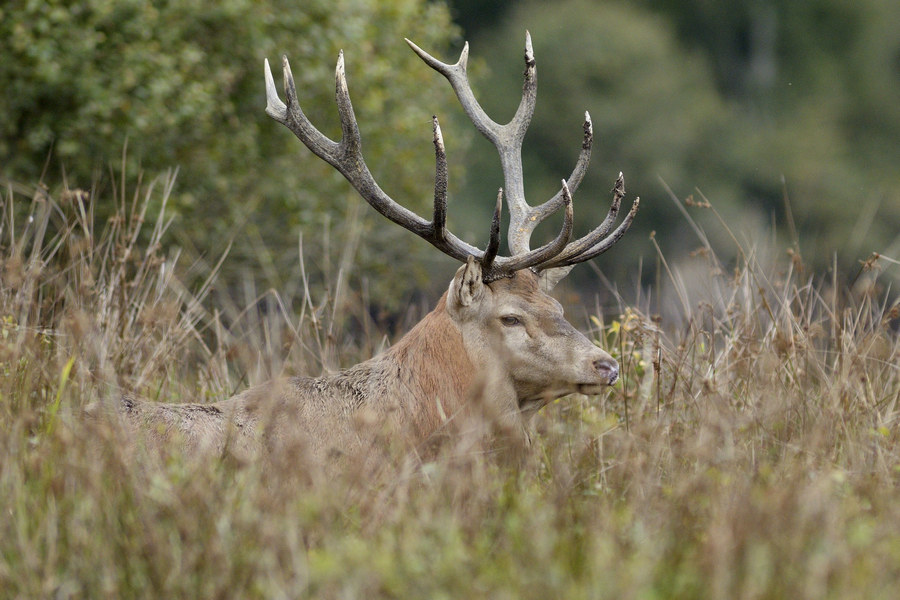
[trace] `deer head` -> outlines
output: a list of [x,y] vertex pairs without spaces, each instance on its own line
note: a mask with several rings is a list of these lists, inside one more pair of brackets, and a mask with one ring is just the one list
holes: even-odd
[[564,317],[561,304],[540,289],[541,277],[529,269],[517,270],[513,275],[485,283],[481,264],[470,256],[466,265],[460,267],[449,288],[446,300],[446,310],[459,329],[470,360],[493,378],[493,384],[509,391],[520,411],[529,412],[540,408],[553,399],[577,392],[589,395],[600,393],[603,386],[613,385],[618,378],[618,365],[614,359],[573,327]]

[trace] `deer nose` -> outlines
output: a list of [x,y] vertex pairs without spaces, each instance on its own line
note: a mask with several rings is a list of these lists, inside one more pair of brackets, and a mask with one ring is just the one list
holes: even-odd
[[615,384],[619,376],[619,365],[613,358],[602,358],[593,361],[594,368],[602,375],[606,377],[609,385]]

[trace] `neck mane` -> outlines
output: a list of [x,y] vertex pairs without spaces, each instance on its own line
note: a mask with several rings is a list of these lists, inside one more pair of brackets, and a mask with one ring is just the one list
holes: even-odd
[[358,366],[366,366],[370,376],[377,374],[373,379],[381,379],[378,391],[370,397],[370,401],[398,408],[402,419],[420,439],[425,438],[463,408],[476,374],[465,348],[460,331],[446,311],[446,293],[434,309],[394,345],[382,354]]

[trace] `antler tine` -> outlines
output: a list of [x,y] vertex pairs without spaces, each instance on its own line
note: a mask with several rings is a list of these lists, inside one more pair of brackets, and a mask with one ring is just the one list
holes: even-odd
[[289,128],[313,153],[330,163],[332,155],[337,151],[338,144],[325,136],[314,127],[301,110],[297,101],[295,84],[287,57],[283,55],[282,59],[285,94],[288,101],[287,105],[279,99],[268,60],[264,60],[267,98],[266,113],[275,120]]
[[343,50],[340,50],[335,71],[335,95],[341,123],[342,137],[340,144],[346,154],[358,154],[361,149],[361,141],[358,125],[349,95],[349,91],[346,79]]
[[[592,121],[587,110],[584,115],[582,148],[570,177],[566,180],[571,194],[575,194],[587,171],[590,161],[592,151],[593,137]],[[533,232],[539,223],[555,212],[563,204],[563,190],[561,189],[551,199],[533,208],[527,222]]]
[[[281,122],[286,119],[287,107],[278,96],[277,90],[271,70],[268,59],[264,58],[264,71],[266,92],[267,100],[266,113],[276,121]],[[284,80],[287,81],[286,75]]]
[[344,176],[364,199],[383,216],[418,235],[451,257],[464,262],[470,255],[479,258],[484,254],[481,250],[462,241],[446,229],[446,205],[447,171],[446,159],[439,127],[435,118],[434,125],[436,129],[434,137],[436,156],[435,213],[433,221],[428,221],[399,204],[384,192],[374,179],[362,156],[360,134],[350,98],[345,73],[343,55],[341,51],[335,71],[336,98],[342,130],[342,139],[338,144],[317,130],[303,113],[298,102],[295,84],[287,57],[282,58],[286,105],[278,96],[268,60],[264,61],[267,98],[266,113],[285,126],[316,155],[330,164]]
[[496,258],[500,245],[500,231],[503,195],[503,190],[501,187],[498,192],[495,208],[492,219],[489,242],[481,262],[483,272],[488,273],[492,272],[494,259]]
[[604,239],[612,227],[618,214],[621,202],[625,194],[623,174],[620,172],[613,190],[613,200],[606,216],[599,226],[582,238],[567,245],[560,254],[548,261],[547,268],[564,264],[566,260],[577,256],[589,250]]
[[516,138],[519,148],[535,111],[537,92],[537,82],[536,65],[530,33],[526,29],[526,37],[524,58],[526,67],[525,68],[522,97],[518,108],[513,118],[507,126]]
[[435,238],[442,241],[446,236],[446,222],[448,179],[448,170],[446,154],[441,129],[437,117],[432,115],[433,133],[433,141],[435,148],[435,164],[434,207],[432,223]]
[[468,80],[467,67],[469,48],[468,42],[466,42],[457,62],[452,65],[439,61],[410,40],[405,38],[406,42],[417,55],[430,67],[441,74],[449,81],[457,96],[463,109],[478,130],[495,144],[500,134],[501,126],[489,117],[475,98]]

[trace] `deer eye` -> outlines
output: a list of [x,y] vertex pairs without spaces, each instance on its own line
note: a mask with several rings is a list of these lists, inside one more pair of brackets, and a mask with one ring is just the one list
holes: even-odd
[[520,319],[514,316],[504,316],[500,318],[503,325],[508,326],[514,326],[520,324]]

